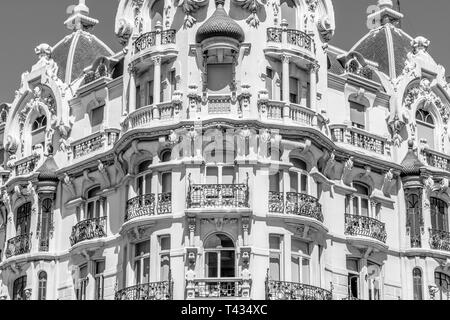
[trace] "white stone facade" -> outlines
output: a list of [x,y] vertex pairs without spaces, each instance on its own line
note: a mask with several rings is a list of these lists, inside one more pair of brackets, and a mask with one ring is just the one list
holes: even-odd
[[[97,23],[82,0],[65,23],[73,34],[53,47],[44,44],[35,49],[39,61],[24,75],[13,103],[0,105],[3,164],[1,174],[0,247],[0,298],[5,299],[232,299],[381,299],[449,299],[450,273],[449,193],[450,159],[449,119],[450,93],[444,70],[427,52],[429,41],[422,37],[411,38],[396,25],[402,17],[388,1],[380,1],[372,31],[348,52],[329,45],[335,29],[332,0],[224,0],[131,0],[120,0],[115,29],[124,49],[115,54],[89,32]],[[370,41],[384,41],[386,60],[370,54]]]

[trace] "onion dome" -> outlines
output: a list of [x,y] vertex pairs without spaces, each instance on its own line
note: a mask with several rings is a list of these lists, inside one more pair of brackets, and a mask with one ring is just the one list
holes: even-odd
[[414,145],[412,140],[408,141],[408,151],[404,159],[401,164],[402,167],[401,174],[402,177],[411,176],[419,176],[420,174],[420,169],[424,167],[426,166],[419,160],[419,159],[413,149],[413,145]]
[[199,27],[196,37],[196,42],[200,43],[207,39],[214,37],[226,37],[231,38],[239,42],[244,42],[245,36],[243,29],[231,18],[229,16],[223,7],[224,3],[224,0],[216,0],[216,10],[213,14],[203,25]]
[[87,31],[98,25],[98,20],[89,17],[89,9],[85,4],[85,0],[80,0],[78,5],[73,7],[70,17],[66,20],[65,25],[73,32],[55,45],[52,50],[52,57],[58,66],[58,77],[64,82],[69,84],[78,78],[83,75],[84,69],[93,64],[98,57],[103,56],[109,56],[113,55],[113,51],[105,44],[95,36]]
[[376,62],[379,66],[379,70],[385,74],[390,78],[397,78],[403,71],[408,54],[411,50],[411,42],[413,38],[401,29],[400,25],[403,15],[397,11],[393,9],[393,5],[391,0],[379,0],[378,3],[380,10],[368,16],[368,25],[373,27],[363,38],[358,41],[350,51],[354,51],[358,52],[366,59]]
[[38,180],[42,182],[58,182],[59,180],[56,174],[58,167],[53,157],[50,154],[40,168],[39,168],[35,171],[38,172]]

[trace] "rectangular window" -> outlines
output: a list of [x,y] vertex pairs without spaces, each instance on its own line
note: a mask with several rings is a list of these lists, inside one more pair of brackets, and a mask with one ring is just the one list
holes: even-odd
[[266,89],[268,93],[269,99],[272,99],[273,91],[273,79],[274,81],[273,74],[273,70],[269,68],[266,68]]
[[353,128],[354,127],[362,129],[365,129],[365,108],[363,105],[353,102],[350,101],[350,115]]
[[346,263],[347,267],[348,275],[348,298],[351,299],[359,299],[359,271],[358,260],[354,259],[347,259]]
[[134,263],[135,279],[136,285],[148,283],[150,279],[149,277],[150,269],[150,243],[147,239],[147,241],[142,242],[135,245],[135,256]]
[[281,267],[282,255],[282,236],[278,235],[269,235],[269,272],[270,280],[277,281],[281,281],[281,271],[282,265]]
[[310,83],[308,82],[302,82],[301,87],[301,105],[303,106],[307,106],[305,107],[310,108]]
[[279,172],[275,174],[271,174],[269,177],[270,183],[269,191],[276,192],[280,192],[280,174]]
[[292,281],[297,283],[310,284],[310,269],[309,244],[303,241],[293,238],[291,240],[291,265]]
[[135,96],[136,102],[136,110],[141,108],[142,104],[141,106],[141,86],[137,86],[136,89],[136,98]]
[[169,236],[161,236],[159,240],[160,246],[160,281],[169,281],[170,279],[170,257],[171,241],[171,237]]
[[177,89],[177,83],[176,74],[176,70],[171,70],[170,75],[171,92],[171,95],[175,94],[174,93]]
[[290,192],[298,193],[299,192],[298,185],[298,173],[296,172],[289,172],[290,178]]
[[77,294],[77,300],[86,300],[86,292],[88,281],[88,268],[87,263],[79,268],[79,276]]
[[95,281],[95,299],[98,300],[103,300],[104,296],[104,278],[103,274],[105,270],[105,260],[95,261],[95,277],[94,275]]
[[216,167],[206,167],[206,184],[218,184],[218,168]]
[[298,100],[299,94],[299,92],[298,79],[291,77],[290,78],[290,88],[289,86],[290,94],[290,102],[296,104],[300,103],[299,102],[299,98]]
[[162,193],[171,193],[172,191],[172,176],[171,172],[164,172],[166,173],[162,173]]
[[147,83],[147,105],[153,105],[154,101],[154,84],[153,80],[152,80]]

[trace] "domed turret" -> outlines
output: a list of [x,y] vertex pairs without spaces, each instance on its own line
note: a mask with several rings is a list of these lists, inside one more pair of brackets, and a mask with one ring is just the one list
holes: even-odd
[[245,36],[243,29],[232,19],[229,16],[223,7],[224,3],[224,0],[216,0],[216,4],[217,8],[213,15],[197,30],[196,40],[198,44],[210,38],[215,37],[226,37],[231,38],[239,42],[244,42]]

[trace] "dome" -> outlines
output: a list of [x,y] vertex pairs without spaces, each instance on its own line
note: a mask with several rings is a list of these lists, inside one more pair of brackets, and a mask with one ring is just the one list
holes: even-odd
[[38,176],[38,180],[42,182],[46,181],[49,182],[58,182],[59,180],[56,174],[58,167],[53,157],[54,156],[49,156],[42,165],[41,167],[36,170],[39,174]]
[[70,83],[75,80],[83,74],[84,69],[93,64],[95,60],[101,56],[111,56],[113,53],[111,49],[95,36],[83,30],[77,30],[65,38],[53,47],[52,57],[59,67],[58,76],[61,80],[67,83]]
[[379,66],[379,70],[391,78],[397,78],[403,71],[408,54],[411,50],[411,43],[413,38],[405,32],[399,27],[401,19],[404,15],[392,9],[392,1],[388,0],[379,0],[380,11],[369,15],[368,20],[368,24],[374,24],[373,20],[375,16],[380,20],[381,25],[372,29],[360,40],[356,44],[350,51],[355,51],[359,53],[366,59],[376,62]]
[[409,141],[408,144],[408,151],[404,159],[401,164],[402,167],[401,176],[416,176],[420,175],[420,169],[425,166],[424,165],[418,158],[416,154],[413,149],[413,141]]
[[227,12],[223,9],[224,0],[216,0],[217,9],[209,19],[201,26],[199,28],[197,32],[196,39],[197,43],[200,43],[205,40],[209,38],[216,37],[226,37],[234,39],[240,42],[244,42],[245,36],[243,29],[232,19],[228,16]]

